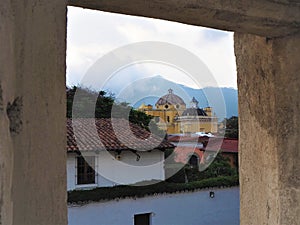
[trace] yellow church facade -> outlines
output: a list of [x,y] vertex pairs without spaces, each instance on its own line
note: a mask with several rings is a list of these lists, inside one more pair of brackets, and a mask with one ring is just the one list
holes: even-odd
[[172,89],[169,89],[169,93],[161,97],[155,104],[155,108],[151,105],[143,104],[137,109],[144,112],[148,115],[153,116],[156,122],[160,129],[166,130],[167,134],[173,134],[184,133],[186,134],[199,132],[212,133],[218,133],[218,118],[213,115],[212,107],[208,107],[201,109],[198,106],[198,102],[194,97],[190,103],[190,107],[187,108],[185,103],[182,98],[175,94],[174,94]]

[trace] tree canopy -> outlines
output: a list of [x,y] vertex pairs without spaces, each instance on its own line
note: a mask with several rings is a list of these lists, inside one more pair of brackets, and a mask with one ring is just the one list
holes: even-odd
[[[67,118],[72,118],[74,112],[76,117],[85,118],[120,118],[129,119],[129,121],[149,130],[149,124],[152,118],[152,117],[148,115],[143,112],[136,110],[130,106],[128,102],[116,102],[113,94],[102,91],[97,92],[87,88],[74,86],[67,89],[67,110],[66,114]],[[156,128],[159,133],[158,128],[151,123],[151,130]],[[94,110],[88,110],[92,108]]]
[[232,117],[228,119],[224,119],[226,120],[224,121],[226,129],[225,130],[225,137],[230,138],[236,138],[238,139],[239,134],[238,121],[238,117],[236,116],[232,116]]

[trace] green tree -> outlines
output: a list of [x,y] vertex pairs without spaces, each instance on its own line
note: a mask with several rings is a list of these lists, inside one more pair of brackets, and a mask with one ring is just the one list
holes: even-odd
[[225,176],[229,176],[236,175],[236,170],[231,167],[229,161],[229,159],[222,156],[222,154],[218,153],[214,160],[204,171],[200,172],[200,177],[201,179],[214,177]]
[[[218,177],[225,176],[233,176],[237,175],[237,171],[230,166],[229,159],[228,159],[224,157],[219,153],[215,158],[213,162],[205,169],[201,163],[198,168],[193,168],[189,165],[188,164],[184,165],[180,163],[176,163],[173,158],[171,160],[170,158],[170,163],[166,165],[166,173],[173,174],[174,174],[173,176],[167,179],[167,182],[180,183],[190,182],[197,181],[205,179]],[[165,152],[165,158],[170,156],[173,152],[173,149],[170,149]],[[179,171],[178,168],[182,168]],[[178,172],[174,173],[174,171]]]
[[230,138],[234,138],[238,139],[239,134],[238,121],[238,117],[234,116],[230,117],[232,118],[226,119],[225,119],[224,123],[226,128],[225,129],[225,137]]
[[[92,117],[101,118],[109,118],[111,110],[114,100],[112,96],[103,91],[98,92],[90,90],[91,89],[80,87],[74,86],[71,88],[67,88],[67,118],[72,118],[72,113],[75,112],[77,117],[86,118],[94,118]],[[76,95],[76,100],[74,105],[74,98]],[[89,111],[88,109],[94,109],[93,111]]]
[[[110,117],[128,119],[129,116],[129,121],[149,130],[149,123],[151,126],[151,130],[158,130],[156,134],[160,134],[161,131],[157,128],[156,124],[150,124],[152,117],[131,107],[128,103],[124,102],[116,102],[113,94],[102,91],[97,92],[90,89],[89,88],[73,86],[73,87],[67,89],[67,110],[66,114],[67,118],[72,118],[72,113],[76,111],[76,117],[87,118],[112,118]],[[76,104],[73,104],[75,95],[76,97]],[[93,109],[93,111],[89,111],[86,109]]]

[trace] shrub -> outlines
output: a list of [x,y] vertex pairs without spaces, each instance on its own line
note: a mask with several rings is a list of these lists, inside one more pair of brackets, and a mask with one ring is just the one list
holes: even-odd
[[226,187],[237,186],[239,183],[238,176],[223,176],[187,183],[170,183],[165,181],[151,185],[145,186],[128,186],[124,185],[112,187],[104,187],[98,188],[91,190],[77,190],[68,192],[68,203],[75,203],[93,201],[110,200],[118,198],[133,197],[143,197],[147,195],[152,195],[156,193],[174,193],[180,191],[191,191],[197,189],[205,188],[210,187]]

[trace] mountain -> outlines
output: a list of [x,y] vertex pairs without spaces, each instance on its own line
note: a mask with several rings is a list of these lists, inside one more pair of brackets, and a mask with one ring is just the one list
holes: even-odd
[[131,85],[124,89],[120,95],[135,108],[138,108],[142,103],[146,104],[150,104],[154,106],[157,100],[162,96],[168,93],[169,88],[173,89],[174,94],[179,95],[185,102],[188,108],[192,97],[195,97],[199,102],[199,107],[201,108],[211,106],[216,114],[222,120],[224,117],[229,118],[232,116],[238,116],[238,98],[236,89],[223,87],[223,88],[210,87],[206,87],[202,89],[196,89],[189,87],[167,80],[160,76],[156,76],[150,78],[139,80],[135,82]]

